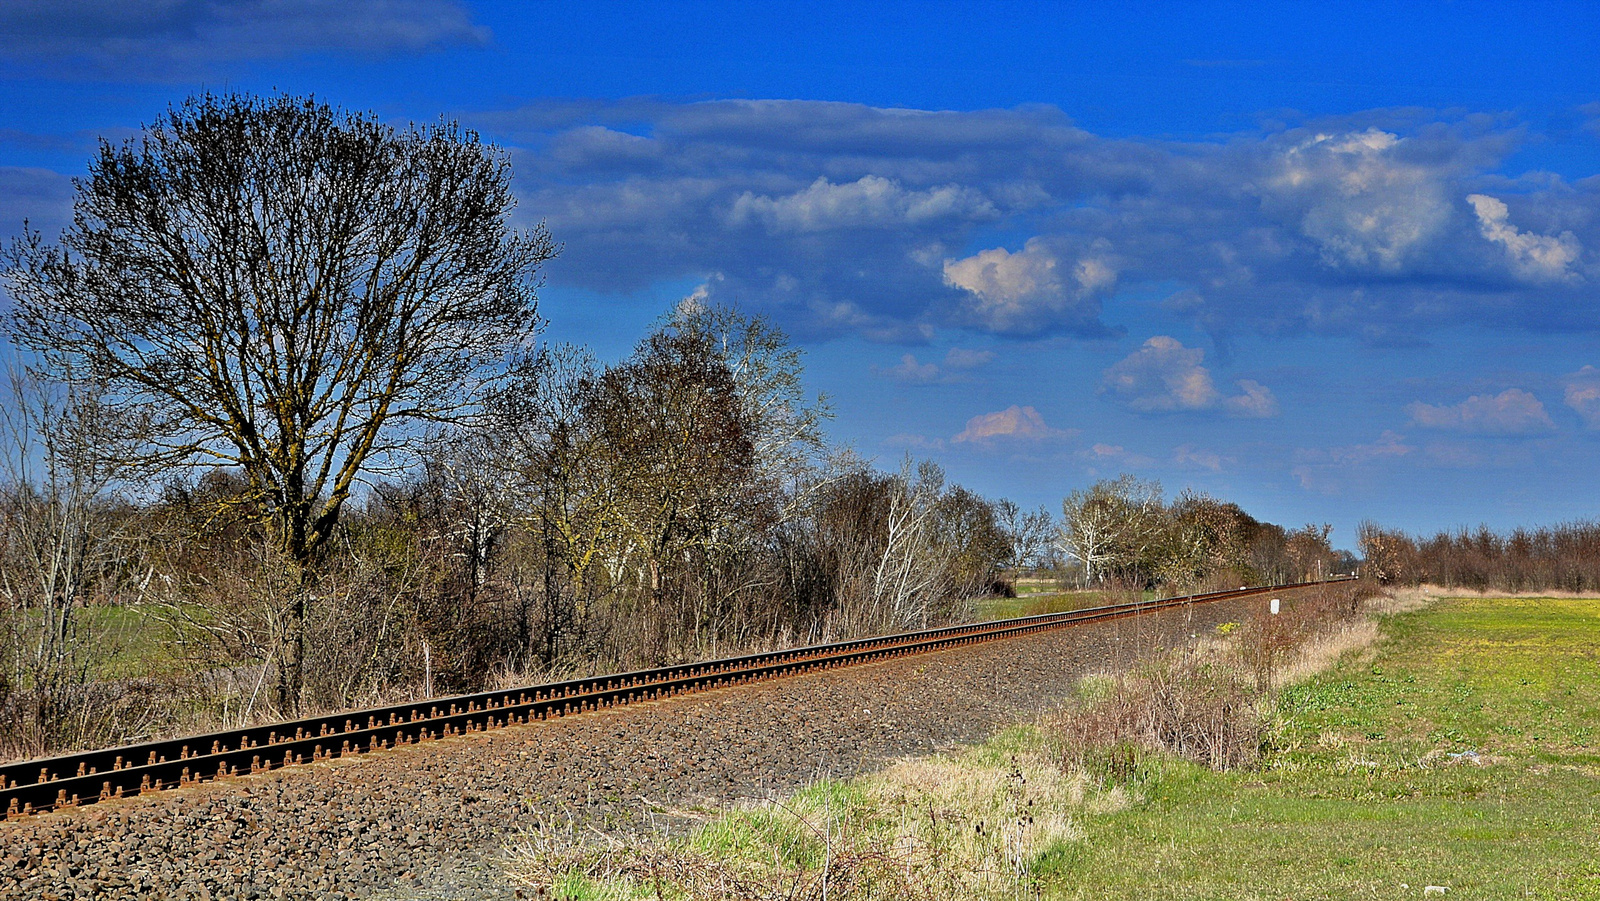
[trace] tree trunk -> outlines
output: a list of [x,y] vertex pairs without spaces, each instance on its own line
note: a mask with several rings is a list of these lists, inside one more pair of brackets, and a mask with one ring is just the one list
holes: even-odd
[[294,563],[295,574],[291,581],[293,596],[287,606],[282,631],[280,661],[277,691],[277,704],[281,715],[294,716],[301,712],[304,688],[304,661],[306,645],[306,621],[309,593],[313,587],[308,567]]

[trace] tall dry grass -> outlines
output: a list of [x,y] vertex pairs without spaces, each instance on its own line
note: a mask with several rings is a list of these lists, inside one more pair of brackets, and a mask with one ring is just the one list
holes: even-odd
[[543,896],[572,899],[627,898],[717,899],[721,901],[905,901],[1034,897],[1042,887],[1042,870],[1052,851],[1082,838],[1079,818],[1097,802],[1085,777],[1065,774],[1036,746],[1025,743],[1006,755],[976,752],[905,760],[877,774],[847,783],[821,782],[790,798],[731,809],[687,835],[671,838],[661,835],[619,837],[582,833],[571,826],[533,829],[508,855],[506,868],[513,881]]
[[1295,591],[1276,616],[1263,605],[1243,622],[1225,624],[1212,639],[1156,655],[1129,673],[1097,680],[1082,702],[1053,715],[1049,726],[1060,745],[1062,766],[1071,771],[1086,771],[1117,781],[1136,779],[1152,753],[1171,754],[1219,771],[1254,768],[1270,744],[1278,689],[1330,665],[1342,655],[1374,641],[1379,633],[1371,615],[1375,590],[1363,583],[1340,583]]

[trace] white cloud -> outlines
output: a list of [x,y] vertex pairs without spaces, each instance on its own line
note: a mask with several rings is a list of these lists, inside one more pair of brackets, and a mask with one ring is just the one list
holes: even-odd
[[1196,469],[1219,473],[1223,469],[1224,459],[1220,455],[1214,452],[1198,448],[1191,444],[1185,444],[1174,448],[1172,462],[1180,467],[1187,469]]
[[1104,371],[1100,391],[1130,409],[1141,412],[1191,412],[1221,409],[1234,418],[1269,418],[1279,414],[1278,402],[1270,389],[1258,382],[1247,379],[1236,382],[1242,393],[1226,398],[1217,390],[1209,370],[1203,365],[1204,351],[1198,348],[1189,348],[1170,336],[1153,336],[1136,351]]
[[[637,98],[617,101],[540,101],[513,111],[476,114],[472,123],[513,143],[522,225],[544,218],[566,247],[559,264],[562,283],[589,290],[635,292],[663,282],[723,271],[712,297],[770,317],[801,341],[848,334],[875,340],[917,340],[948,327],[1011,335],[1108,335],[1100,307],[1122,285],[1178,292],[1171,309],[1221,341],[1248,333],[1345,335],[1373,344],[1422,339],[1434,328],[1504,323],[1509,308],[1527,328],[1600,329],[1600,313],[1578,278],[1482,289],[1495,270],[1512,274],[1506,245],[1485,239],[1465,196],[1511,180],[1548,222],[1567,223],[1580,249],[1600,242],[1600,194],[1589,184],[1506,169],[1526,133],[1476,116],[1389,110],[1192,141],[1109,138],[1085,133],[1054,107],[936,113],[806,101],[715,101],[680,103]],[[1503,233],[1526,252],[1530,273],[1566,252],[1558,227]],[[987,224],[1000,233],[1033,236],[1024,246],[981,243]],[[1566,271],[1588,277],[1581,252]]]
[[988,220],[998,215],[993,205],[977,190],[956,185],[944,185],[919,191],[904,189],[898,181],[869,174],[853,182],[836,184],[821,176],[802,191],[775,198],[746,191],[735,200],[727,218],[735,227],[752,221],[762,223],[773,233],[798,233],[857,228],[877,228],[900,225],[919,225],[941,220]]
[[1390,132],[1369,128],[1363,132],[1318,133],[1283,152],[1275,176],[1268,181],[1267,205],[1300,212],[1300,232],[1317,243],[1324,263],[1337,267],[1372,268],[1387,272],[1399,271],[1414,253],[1445,226],[1451,215],[1442,171],[1404,159],[1405,140]]
[[1187,348],[1174,338],[1167,336],[1156,336],[1147,340],[1141,348],[1104,371],[1101,393],[1108,393],[1129,408],[1143,412],[1166,412],[1205,410],[1214,406],[1220,398],[1208,370],[1202,364],[1204,351],[1197,348]]
[[976,416],[967,421],[965,429],[951,440],[955,443],[990,444],[998,440],[1039,441],[1068,438],[1074,433],[1049,427],[1034,407],[1013,405],[1005,410]]
[[1415,424],[1422,427],[1492,435],[1526,435],[1552,431],[1555,427],[1543,405],[1535,396],[1523,390],[1512,388],[1495,395],[1475,395],[1456,405],[1434,405],[1418,402],[1407,405],[1406,410]]
[[1223,402],[1224,409],[1232,416],[1239,418],[1269,418],[1277,416],[1279,412],[1279,405],[1272,391],[1260,383],[1253,380],[1245,379],[1235,383],[1243,393],[1237,396],[1226,398]]
[[884,368],[873,365],[872,372],[899,381],[914,384],[946,383],[967,381],[971,378],[970,371],[988,364],[995,356],[994,352],[986,350],[975,350],[953,347],[947,351],[942,365],[921,361],[912,353],[905,353],[896,365]]
[[967,293],[962,306],[969,319],[987,329],[1001,333],[1035,331],[1063,315],[1080,320],[1098,316],[1098,297],[1114,287],[1118,273],[1109,258],[1109,245],[1099,241],[1091,254],[1066,262],[1036,237],[1028,240],[1021,251],[1013,253],[1003,248],[986,249],[971,257],[943,261],[944,282]]
[[876,371],[895,380],[911,383],[932,383],[940,377],[940,369],[936,364],[919,362],[913,353],[903,355],[900,362],[894,366]]
[[677,315],[686,317],[691,316],[709,309],[711,305],[711,287],[713,283],[722,280],[720,274],[714,274],[679,301],[676,308]]
[[1570,270],[1579,258],[1581,247],[1576,237],[1569,230],[1557,236],[1540,235],[1519,230],[1509,224],[1509,209],[1503,201],[1484,194],[1471,194],[1466,197],[1476,215],[1482,235],[1488,240],[1504,247],[1514,270],[1520,277],[1535,282],[1556,282],[1574,279],[1577,275]]
[[1600,429],[1600,370],[1592,365],[1585,365],[1578,371],[1569,375],[1566,380],[1564,396],[1565,405],[1577,412],[1589,429]]

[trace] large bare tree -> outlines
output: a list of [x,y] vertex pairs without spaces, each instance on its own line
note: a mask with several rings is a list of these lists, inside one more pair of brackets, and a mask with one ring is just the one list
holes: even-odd
[[[288,564],[307,581],[361,475],[403,451],[413,436],[406,424],[470,415],[481,387],[495,376],[510,351],[528,345],[535,331],[537,272],[558,250],[542,226],[519,233],[508,222],[514,204],[506,155],[452,123],[403,130],[305,98],[203,95],[186,101],[122,145],[104,142],[77,188],[74,222],[54,244],[32,231],[10,247],[2,272],[15,304],[9,331],[51,367],[89,373],[110,388],[105,402],[114,409],[137,411],[148,427],[147,458],[164,466],[237,468],[248,481],[247,499],[268,523]],[[305,602],[303,590],[286,615],[280,701],[291,709],[299,705]]]
[[1079,561],[1083,565],[1085,587],[1110,575],[1136,576],[1160,530],[1165,513],[1160,484],[1125,475],[1113,480],[1101,480],[1090,487],[1073,492],[1063,502],[1063,516],[1057,536],[1058,547],[1069,558]]

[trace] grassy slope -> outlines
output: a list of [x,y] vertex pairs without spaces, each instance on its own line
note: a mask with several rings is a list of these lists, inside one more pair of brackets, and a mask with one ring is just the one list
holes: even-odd
[[[1184,765],[1169,765],[1144,788],[1148,801],[1121,813],[1087,820],[1087,840],[1076,847],[1057,873],[1056,894],[1068,898],[1146,898],[1158,886],[1163,898],[1420,898],[1423,885],[1447,885],[1453,898],[1600,898],[1600,633],[1600,600],[1448,600],[1429,610],[1394,617],[1385,625],[1386,639],[1377,649],[1287,692],[1282,744],[1265,773],[1221,776]],[[1505,759],[1487,766],[1422,762],[1422,758],[1470,751]]]

